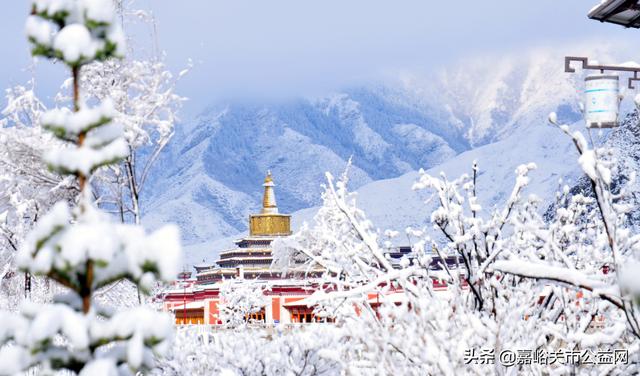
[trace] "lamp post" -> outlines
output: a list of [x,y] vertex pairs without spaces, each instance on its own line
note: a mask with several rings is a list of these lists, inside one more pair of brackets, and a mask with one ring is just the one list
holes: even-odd
[[618,72],[633,73],[633,77],[628,77],[628,89],[636,89],[632,81],[640,81],[638,74],[640,71],[640,64],[636,65],[629,64],[619,65],[607,65],[591,64],[587,57],[566,56],[565,59],[565,72],[570,73],[574,73],[576,72],[575,68],[570,67],[572,62],[580,62],[582,70],[594,70],[604,74],[606,72]]
[[619,126],[618,117],[621,98],[619,91],[619,76],[608,72],[633,73],[632,77],[628,77],[628,88],[634,89],[634,81],[640,81],[638,74],[640,71],[640,64],[609,65],[591,64],[587,57],[566,56],[565,59],[565,72],[570,73],[575,73],[576,69],[571,66],[572,62],[581,63],[582,70],[599,72],[599,74],[592,74],[585,77],[585,109],[584,109],[586,124],[588,128],[610,128]]

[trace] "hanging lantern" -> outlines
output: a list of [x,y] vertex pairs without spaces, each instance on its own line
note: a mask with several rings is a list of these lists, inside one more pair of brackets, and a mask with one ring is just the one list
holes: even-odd
[[587,128],[610,128],[619,126],[618,117],[620,100],[619,93],[619,77],[616,75],[607,75],[602,74],[598,75],[590,75],[585,78],[585,117]]

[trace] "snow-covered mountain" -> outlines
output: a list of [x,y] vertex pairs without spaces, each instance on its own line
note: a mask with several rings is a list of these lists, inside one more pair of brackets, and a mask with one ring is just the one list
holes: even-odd
[[153,202],[146,220],[177,221],[186,232],[186,239],[205,240],[238,232],[245,228],[247,215],[258,208],[262,188],[261,183],[267,170],[272,170],[278,187],[277,192],[281,210],[289,212],[316,204],[319,196],[319,185],[326,170],[337,172],[342,170],[350,156],[354,158],[353,180],[357,186],[379,179],[392,177],[423,166],[434,166],[469,148],[462,138],[438,128],[442,126],[416,111],[380,101],[370,92],[361,91],[353,94],[340,94],[317,100],[306,100],[275,106],[262,106],[230,105],[221,110],[209,110],[201,116],[196,126],[178,136],[160,165],[161,174],[155,178]]
[[[517,164],[533,161],[543,167],[537,183],[545,195],[556,189],[557,179],[570,173],[566,167],[566,140],[545,125],[548,112],[555,111],[563,121],[571,123],[581,118],[578,111],[580,76],[563,73],[563,54],[554,50],[538,50],[516,56],[469,60],[434,74],[400,74],[397,80],[355,88],[319,98],[305,98],[278,103],[220,103],[211,106],[193,122],[181,127],[159,163],[147,196],[145,223],[152,227],[167,221],[180,224],[187,249],[208,249],[211,241],[236,235],[247,229],[247,216],[260,208],[261,183],[267,170],[272,170],[277,186],[278,203],[282,212],[292,212],[317,205],[325,170],[339,175],[352,157],[351,187],[360,191],[361,203],[379,227],[402,229],[425,218],[420,197],[409,191],[419,169],[442,169],[452,176],[469,169],[473,159],[478,159],[484,174],[480,181],[493,203],[498,202],[512,183],[511,175]],[[600,56],[603,61],[616,61],[604,52],[575,47],[571,52]],[[293,218],[309,218],[309,211],[302,211]]]
[[[620,194],[623,186],[625,188],[624,201],[636,208],[640,205],[640,183],[635,177],[640,170],[640,115],[636,109],[626,115],[621,123],[620,127],[614,129],[606,135],[601,144],[613,151],[611,159],[615,164],[611,188],[615,195]],[[591,182],[586,176],[582,175],[570,188],[570,194],[581,194],[594,197]],[[632,211],[627,214],[628,225],[640,230],[640,211]],[[552,218],[555,214],[557,206],[552,204],[545,213],[547,218]],[[594,211],[598,209],[594,205]]]
[[[440,176],[443,172],[448,179],[455,179],[464,174],[471,175],[474,160],[478,163],[477,193],[482,209],[478,215],[488,215],[495,209],[501,209],[509,196],[515,183],[515,169],[522,164],[535,163],[537,168],[529,174],[530,182],[523,194],[533,194],[544,199],[551,198],[560,187],[560,181],[571,186],[581,174],[577,161],[578,156],[571,139],[565,136],[557,129],[542,121],[537,126],[520,129],[506,139],[470,150],[426,171],[431,176]],[[437,204],[437,197],[432,197],[432,191],[412,191],[412,185],[419,180],[419,172],[413,171],[396,178],[376,181],[358,188],[357,205],[364,209],[369,219],[382,230],[387,229],[399,230],[402,235],[407,227],[420,228],[430,224],[430,217]],[[316,207],[302,210],[293,214],[294,227],[299,227],[304,220],[310,223],[318,207]],[[401,244],[409,244],[407,238],[401,236],[395,241]],[[582,121],[571,125],[575,130],[583,126]]]

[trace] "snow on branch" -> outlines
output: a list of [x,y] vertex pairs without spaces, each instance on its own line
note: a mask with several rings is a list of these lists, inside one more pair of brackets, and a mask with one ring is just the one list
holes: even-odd
[[112,2],[108,0],[35,0],[32,3],[32,15],[28,17],[25,28],[28,40],[32,43],[32,55],[60,59],[71,67],[78,67],[96,60],[105,60],[111,57],[123,57],[125,50],[125,38],[121,26],[114,21],[115,13]]
[[609,301],[621,309],[622,305],[619,294],[611,293],[612,288],[600,278],[586,275],[577,270],[571,270],[566,268],[547,265],[523,260],[511,259],[495,261],[491,265],[490,270],[511,274],[523,277],[541,280],[547,280],[565,283],[574,287],[588,290],[601,297]]

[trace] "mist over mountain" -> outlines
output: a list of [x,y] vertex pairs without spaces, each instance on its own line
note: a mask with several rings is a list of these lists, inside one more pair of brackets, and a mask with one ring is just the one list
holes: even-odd
[[[424,198],[409,190],[420,168],[446,171],[453,176],[469,168],[475,158],[486,173],[482,181],[489,205],[495,205],[510,189],[514,169],[519,163],[535,162],[543,167],[537,174],[541,196],[554,194],[558,178],[570,176],[578,165],[566,155],[569,142],[547,125],[547,115],[554,110],[563,122],[574,123],[582,119],[578,107],[582,85],[581,76],[563,73],[563,53],[557,50],[534,50],[515,56],[468,60],[429,75],[403,72],[394,80],[351,88],[326,96],[268,103],[243,102],[214,103],[190,123],[177,128],[177,133],[159,162],[147,193],[145,223],[151,227],[167,222],[176,222],[181,227],[186,248],[212,249],[211,242],[235,235],[247,229],[248,214],[259,211],[264,176],[269,169],[273,173],[280,212],[295,213],[294,224],[310,218],[313,210],[301,210],[318,205],[325,171],[340,174],[351,157],[350,188],[360,191],[362,205],[378,227],[403,230],[407,225],[421,224],[429,214],[421,205]],[[604,50],[588,52],[608,61],[615,60]]]

